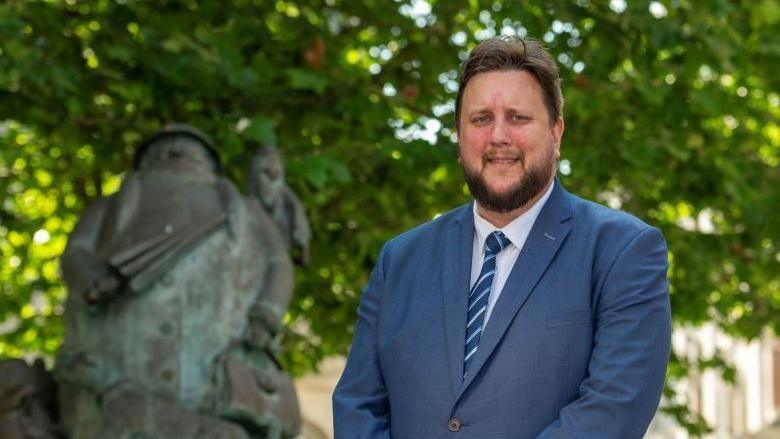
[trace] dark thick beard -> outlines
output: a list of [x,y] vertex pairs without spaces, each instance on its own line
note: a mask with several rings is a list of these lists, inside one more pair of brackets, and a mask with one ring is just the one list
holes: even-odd
[[500,213],[507,213],[525,206],[531,200],[543,191],[552,177],[555,167],[555,157],[551,154],[541,166],[527,169],[520,181],[515,185],[502,193],[498,193],[490,189],[480,173],[468,169],[462,165],[464,178],[470,191],[480,206],[488,210]]

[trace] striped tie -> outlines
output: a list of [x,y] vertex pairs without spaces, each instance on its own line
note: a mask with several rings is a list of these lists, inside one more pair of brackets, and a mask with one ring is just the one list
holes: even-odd
[[511,242],[501,231],[495,231],[488,236],[486,240],[485,256],[479,276],[469,293],[466,335],[466,343],[464,365],[464,379],[468,373],[470,363],[473,359],[478,347],[480,337],[483,330],[483,323],[496,267],[495,256]]

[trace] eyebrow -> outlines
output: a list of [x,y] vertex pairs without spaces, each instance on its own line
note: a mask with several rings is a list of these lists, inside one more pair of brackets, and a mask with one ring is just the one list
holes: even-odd
[[[493,111],[486,106],[480,106],[468,112],[468,114],[485,113],[489,113]],[[528,109],[517,107],[508,107],[506,111],[509,112],[513,112],[519,114],[527,114],[529,113]]]

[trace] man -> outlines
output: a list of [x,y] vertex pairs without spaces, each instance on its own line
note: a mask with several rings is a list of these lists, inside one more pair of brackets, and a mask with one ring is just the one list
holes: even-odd
[[554,177],[564,127],[560,81],[555,62],[538,42],[516,38],[492,38],[481,43],[464,63],[456,108],[456,120],[459,137],[459,158],[467,184],[476,200],[395,238],[385,245],[361,301],[354,340],[345,370],[333,396],[336,438],[641,438],[660,400],[670,346],[670,315],[667,278],[667,251],[660,231],[625,213],[615,211],[570,195]]

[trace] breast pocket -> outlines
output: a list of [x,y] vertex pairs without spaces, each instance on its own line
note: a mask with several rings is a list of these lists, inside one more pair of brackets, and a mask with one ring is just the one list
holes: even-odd
[[591,310],[587,308],[579,308],[581,309],[566,310],[566,311],[551,313],[547,315],[547,325],[548,329],[567,326],[582,325],[591,323]]

